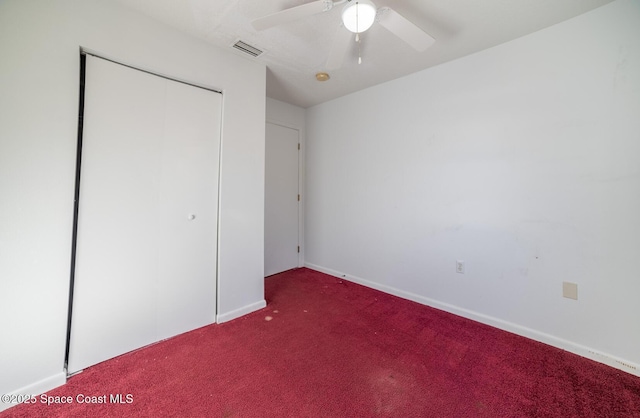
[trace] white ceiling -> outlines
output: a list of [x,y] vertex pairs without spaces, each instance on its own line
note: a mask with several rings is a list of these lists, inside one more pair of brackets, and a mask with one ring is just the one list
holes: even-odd
[[358,65],[356,43],[349,52],[341,69],[330,72],[331,80],[324,82],[316,81],[315,74],[323,70],[335,33],[340,27],[340,13],[343,6],[338,6],[327,12],[258,32],[251,25],[252,20],[284,9],[307,3],[311,0],[118,0],[121,3],[198,38],[242,55],[230,46],[239,39],[264,51],[259,57],[250,59],[264,62],[267,67],[267,96],[305,108],[320,103],[503,43],[571,18],[612,1],[608,0],[373,0],[377,7],[387,6],[398,12],[435,38],[437,42],[424,52],[417,52],[381,26],[376,24],[362,35],[361,51],[363,62]]

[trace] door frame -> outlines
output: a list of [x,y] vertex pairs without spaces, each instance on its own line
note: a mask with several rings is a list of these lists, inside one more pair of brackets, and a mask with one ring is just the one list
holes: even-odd
[[75,283],[77,244],[78,236],[78,222],[80,199],[80,191],[84,121],[85,84],[86,72],[86,56],[88,55],[164,79],[220,94],[222,98],[221,116],[218,149],[218,161],[216,207],[217,212],[215,244],[216,243],[214,278],[215,298],[214,323],[218,323],[220,300],[219,261],[220,257],[220,206],[221,198],[222,146],[223,137],[222,132],[222,125],[224,109],[224,94],[222,90],[184,80],[139,67],[111,57],[87,48],[81,47],[79,53],[79,92],[78,119],[76,143],[76,152],[74,186],[74,198],[71,249],[70,274],[67,315],[67,326],[63,367],[65,375],[70,378],[68,367],[70,351],[73,316],[73,306]]
[[[298,143],[300,146],[298,152],[298,193],[300,196],[300,200],[298,204],[298,241],[300,249],[298,256],[298,263],[297,267],[299,268],[304,266],[304,253],[305,249],[304,242],[304,217],[305,195],[304,185],[305,183],[304,169],[305,153],[305,140],[303,127],[293,124],[281,121],[273,118],[267,117],[265,123],[275,125],[294,130],[298,132]],[[266,133],[265,135],[265,147],[266,145]]]

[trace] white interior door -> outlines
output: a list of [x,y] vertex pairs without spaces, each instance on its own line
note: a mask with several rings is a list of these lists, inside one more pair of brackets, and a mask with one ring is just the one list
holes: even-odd
[[265,276],[267,276],[298,267],[298,233],[299,229],[298,218],[298,153],[299,131],[294,129],[270,123],[266,123],[265,176]]
[[162,339],[215,322],[216,300],[217,206],[221,103],[221,94],[159,77],[88,55],[86,65],[84,123],[74,291],[68,372],[72,373],[97,363]]

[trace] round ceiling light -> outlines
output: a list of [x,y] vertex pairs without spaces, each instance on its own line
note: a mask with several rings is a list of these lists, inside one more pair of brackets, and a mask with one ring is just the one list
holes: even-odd
[[342,11],[342,20],[345,27],[350,31],[354,33],[360,33],[365,31],[371,27],[375,20],[376,14],[376,7],[370,0],[350,0]]
[[318,72],[316,75],[316,79],[321,82],[329,80],[330,77],[328,73],[324,72]]

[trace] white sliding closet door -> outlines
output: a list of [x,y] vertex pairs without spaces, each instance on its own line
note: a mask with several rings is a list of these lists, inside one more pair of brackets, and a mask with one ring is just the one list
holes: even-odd
[[217,203],[221,107],[221,94],[166,79],[87,55],[84,119],[74,294],[68,372],[72,373],[89,366],[162,339],[215,322],[216,304]]

